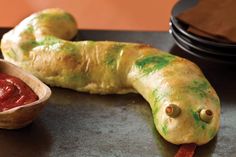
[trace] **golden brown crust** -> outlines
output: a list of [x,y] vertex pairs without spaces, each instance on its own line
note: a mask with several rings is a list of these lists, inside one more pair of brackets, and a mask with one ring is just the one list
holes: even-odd
[[[73,36],[64,37],[69,28],[75,28],[75,21],[67,19],[63,12],[49,9],[35,14],[32,18],[36,18],[36,23],[21,23],[16,28],[4,35],[1,46],[3,53],[5,59],[29,71],[48,84],[73,89],[79,91],[102,94],[113,93],[119,93],[138,92],[149,102],[153,113],[154,122],[159,133],[168,141],[175,144],[191,143],[195,143],[200,145],[209,142],[216,134],[219,128],[220,118],[220,102],[218,96],[197,65],[187,60],[159,50],[150,46],[142,44],[127,43],[107,41],[83,41],[73,42],[57,38],[59,37],[68,38]],[[204,109],[211,110],[214,116],[209,124],[204,122],[199,115],[199,110]],[[181,113],[176,117],[171,117],[166,114],[165,110],[170,104],[174,104],[181,109]],[[24,29],[25,25],[31,26],[42,34],[35,32],[29,33]],[[38,19],[42,14],[51,17],[44,19]],[[61,19],[58,22],[47,20],[52,18]],[[65,23],[65,29],[55,24]],[[58,31],[54,31],[51,29],[57,27],[64,30]],[[16,42],[15,38],[21,39]],[[32,36],[36,39],[32,41]],[[73,29],[71,32],[77,32]]]

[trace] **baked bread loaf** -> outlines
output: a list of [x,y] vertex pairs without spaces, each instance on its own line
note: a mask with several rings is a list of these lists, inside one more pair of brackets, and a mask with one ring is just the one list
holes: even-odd
[[78,91],[102,94],[116,93],[121,94],[131,92],[136,92],[141,94],[150,104],[152,111],[155,125],[159,133],[168,141],[174,144],[195,143],[199,145],[209,142],[216,134],[219,128],[220,118],[220,101],[215,91],[204,76],[199,67],[186,59],[175,56],[147,45],[132,43],[127,43],[107,41],[67,41],[76,35],[77,31],[77,26],[73,17],[65,11],[58,9],[47,9],[29,16],[18,25],[3,36],[1,43],[1,48],[3,53],[4,59],[19,66],[35,75],[44,82],[49,85],[73,89]]

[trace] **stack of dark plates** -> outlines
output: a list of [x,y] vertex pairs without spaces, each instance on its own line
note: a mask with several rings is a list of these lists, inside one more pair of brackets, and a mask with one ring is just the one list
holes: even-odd
[[170,32],[175,40],[177,45],[184,50],[189,53],[196,56],[201,58],[218,62],[229,63],[236,64],[236,43],[229,43],[215,40],[198,36],[187,31],[188,25],[187,25],[175,18],[179,13],[191,7],[197,3],[197,0],[184,0],[180,1],[174,6],[172,10],[172,14],[170,20]]

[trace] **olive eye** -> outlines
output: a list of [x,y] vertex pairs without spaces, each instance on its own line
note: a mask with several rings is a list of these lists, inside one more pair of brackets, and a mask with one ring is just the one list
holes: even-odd
[[167,106],[165,110],[166,114],[171,117],[174,118],[178,116],[181,112],[180,106],[179,108],[178,106],[174,104],[171,104]]
[[213,112],[211,110],[207,109],[204,109],[200,110],[200,114],[199,112],[200,118],[201,120],[207,123],[210,123],[213,117]]

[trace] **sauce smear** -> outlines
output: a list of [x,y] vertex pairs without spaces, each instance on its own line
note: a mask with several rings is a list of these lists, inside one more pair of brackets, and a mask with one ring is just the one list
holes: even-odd
[[193,143],[189,144],[185,144],[181,145],[181,146],[178,151],[176,155],[174,156],[177,157],[193,157],[194,153],[195,150],[197,145]]
[[7,110],[12,108],[30,103],[35,101],[38,100],[38,97],[28,85],[18,78],[2,73],[0,73],[0,112]]

